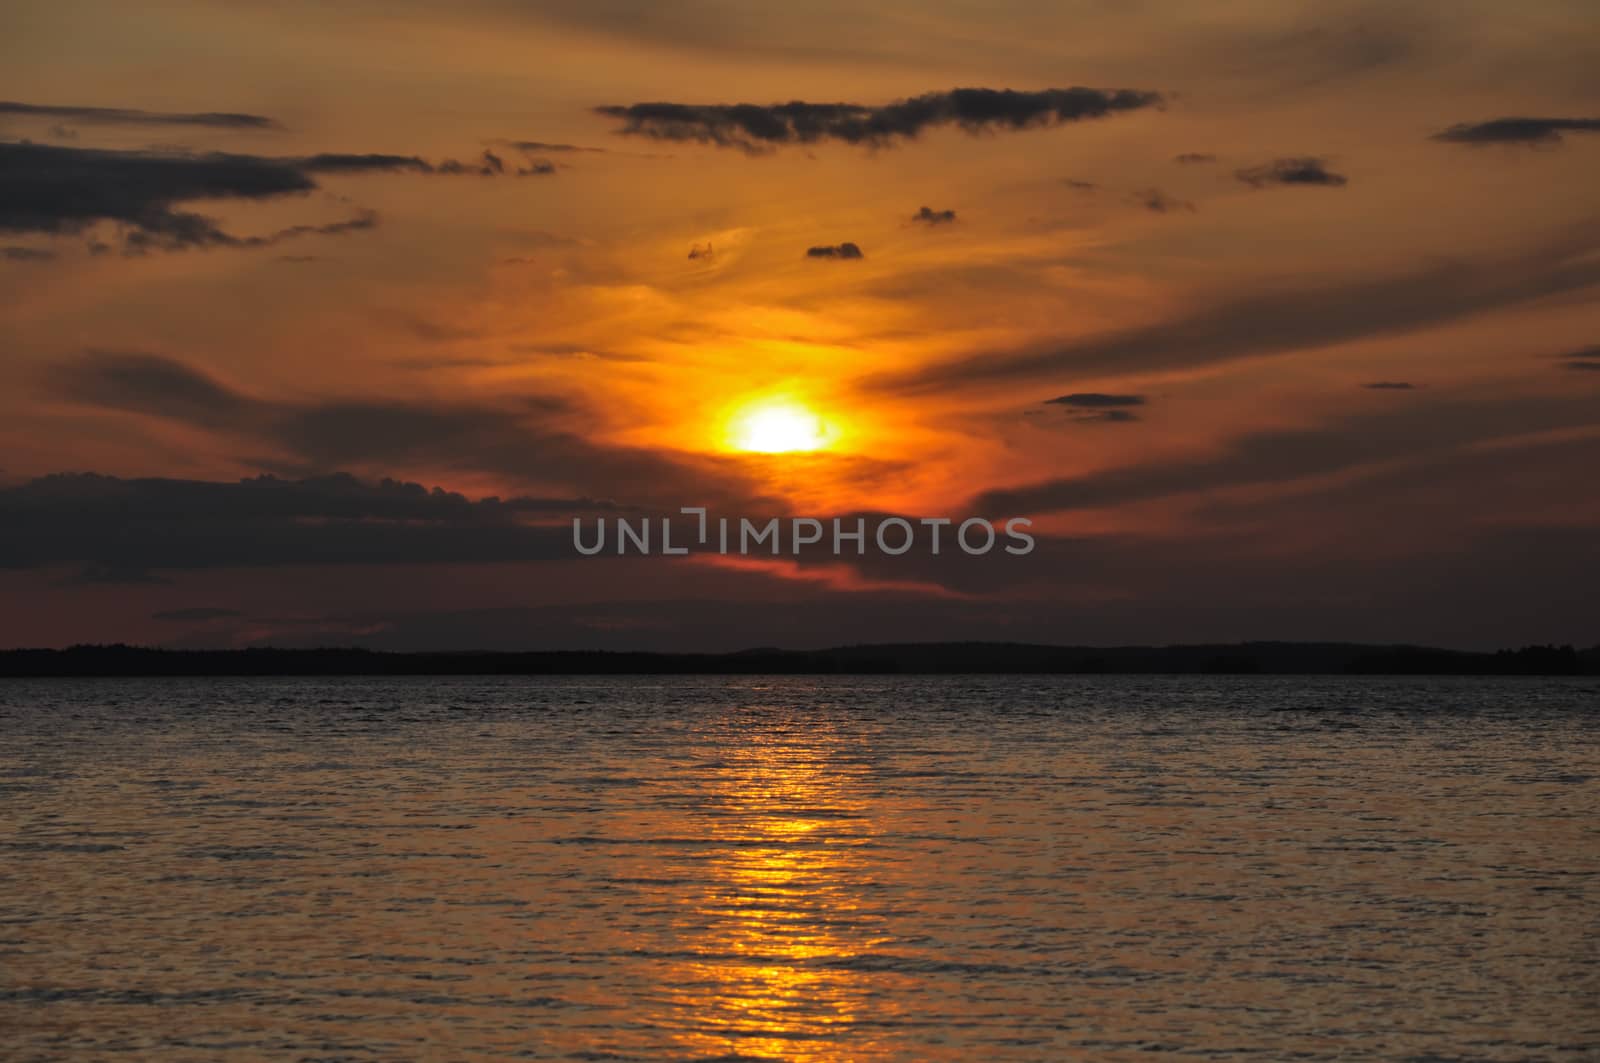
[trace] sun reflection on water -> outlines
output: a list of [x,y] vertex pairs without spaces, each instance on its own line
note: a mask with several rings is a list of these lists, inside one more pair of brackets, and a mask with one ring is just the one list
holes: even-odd
[[872,1036],[857,1025],[869,1015],[876,1026],[893,1003],[873,991],[870,974],[852,962],[887,939],[884,914],[862,896],[871,884],[870,849],[873,831],[866,804],[857,793],[837,735],[811,730],[789,740],[768,738],[731,751],[701,818],[710,839],[704,891],[683,899],[682,929],[693,938],[688,959],[670,974],[667,1004],[680,1015],[679,1044],[686,1054],[705,1056],[732,1054],[793,1060],[839,1059],[847,1031],[851,1059],[872,1054]]

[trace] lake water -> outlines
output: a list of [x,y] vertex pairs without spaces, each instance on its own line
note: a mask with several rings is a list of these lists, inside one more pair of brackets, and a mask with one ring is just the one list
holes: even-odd
[[10,1061],[140,1058],[168,1061],[577,1059],[1022,1060],[1187,1058],[1493,1060],[1600,1059],[1600,686],[1595,680],[1265,678],[738,678],[642,679],[346,679],[0,682],[0,1056]]

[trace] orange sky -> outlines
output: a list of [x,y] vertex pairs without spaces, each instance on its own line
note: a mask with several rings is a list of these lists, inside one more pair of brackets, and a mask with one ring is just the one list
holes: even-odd
[[[1597,360],[1600,27],[1590,3],[925,3],[810,6],[535,2],[284,4],[0,1],[0,98],[46,111],[0,106],[0,183],[14,207],[0,209],[0,521],[11,525],[0,591],[28,608],[0,616],[0,642],[360,640],[387,645],[482,644],[728,645],[1003,634],[1038,641],[1314,637],[1595,641],[1568,589],[1594,562]],[[63,471],[225,485],[254,476],[392,478],[464,495],[547,500],[514,524],[562,524],[577,499],[666,511],[707,502],[768,512],[1029,515],[1047,542],[1015,565],[847,564],[825,579],[780,568],[586,560],[476,541],[477,525],[428,515],[457,547],[222,549],[208,559],[145,558],[91,532],[82,508],[37,502],[29,481]],[[599,107],[850,102],[868,108],[967,86],[1032,93],[1075,86],[1160,94],[1160,104],[1019,128],[934,123],[886,140],[719,145],[664,126],[634,130]],[[122,167],[155,157],[204,161],[214,151],[286,168],[316,187],[288,195],[147,193],[167,211],[203,217],[221,237],[129,255],[161,222],[87,212],[90,195],[42,168],[83,164],[108,200],[146,193]],[[479,162],[487,150],[505,162],[502,175],[294,169],[322,153]],[[806,455],[749,453],[748,417],[773,401],[816,427]],[[139,493],[103,533],[166,520]],[[1445,129],[1511,117],[1546,124],[1438,140]],[[353,513],[274,513],[296,529]],[[223,490],[215,538],[240,531]],[[268,124],[175,119],[216,113],[262,116]],[[806,254],[850,242],[860,259]]]

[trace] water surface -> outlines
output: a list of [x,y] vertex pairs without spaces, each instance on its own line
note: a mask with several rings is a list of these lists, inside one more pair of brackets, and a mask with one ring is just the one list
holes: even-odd
[[523,679],[16,681],[0,684],[0,1050],[6,1060],[788,1059],[792,1060],[1329,1059],[1600,1059],[1600,688],[1594,680],[1115,677]]

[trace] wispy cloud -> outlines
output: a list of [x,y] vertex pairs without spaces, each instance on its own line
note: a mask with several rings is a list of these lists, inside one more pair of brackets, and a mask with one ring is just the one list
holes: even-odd
[[1069,373],[1154,371],[1214,364],[1244,357],[1281,354],[1373,336],[1399,334],[1559,293],[1579,291],[1600,284],[1600,231],[1582,225],[1559,239],[1514,254],[1429,264],[1409,272],[1241,295],[1202,306],[1171,320],[1111,333],[1008,351],[986,351],[950,362],[878,379],[877,386],[908,392]]
[[1146,404],[1146,399],[1143,395],[1133,394],[1118,394],[1086,392],[1062,395],[1045,401],[1046,405],[1057,405],[1093,409],[1139,406]]
[[279,124],[271,118],[255,114],[220,112],[180,113],[121,108],[40,105],[11,101],[0,101],[0,118],[8,117],[33,118],[101,125],[157,125],[192,126],[227,129],[280,129]]
[[1150,188],[1130,193],[1130,200],[1145,209],[1154,213],[1194,212],[1198,209],[1193,202],[1173,197],[1156,188]]
[[985,493],[973,502],[976,512],[1043,513],[1106,507],[1177,495],[1245,485],[1283,483],[1399,461],[1444,455],[1476,442],[1542,432],[1552,428],[1587,426],[1593,424],[1593,402],[1587,398],[1540,399],[1516,398],[1469,399],[1424,409],[1410,403],[1350,416],[1321,425],[1249,433],[1234,440],[1224,451],[1213,455],[1120,467]]

